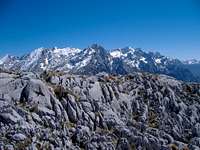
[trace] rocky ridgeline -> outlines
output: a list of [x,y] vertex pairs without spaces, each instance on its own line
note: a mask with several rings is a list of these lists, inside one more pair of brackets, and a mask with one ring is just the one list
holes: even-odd
[[112,76],[104,74],[98,74],[95,76],[89,76],[64,74],[59,72],[46,72],[40,75],[29,73],[23,73],[19,74],[1,71],[0,76],[0,149],[6,149],[10,150],[15,149],[28,149],[32,150],[39,149],[74,149],[78,150],[82,149],[91,150],[152,150],[198,150],[200,146],[200,85],[196,84],[188,84],[178,81],[173,78],[162,75],[155,75],[144,73],[136,73],[124,76]]
[[19,57],[7,55],[0,60],[0,68],[22,72],[35,72],[40,73],[44,71],[44,70],[61,71],[68,73],[76,74],[81,75],[95,75],[102,72],[105,72],[109,74],[122,75],[126,75],[135,72],[145,72],[168,75],[180,80],[188,82],[200,82],[200,74],[195,70],[199,70],[198,66],[194,68],[190,65],[187,65],[181,61],[177,59],[173,59],[162,55],[160,53],[146,52],[138,48],[126,47],[112,50],[108,50],[98,44],[94,44],[84,49],[70,48],[40,48],[33,51],[28,54]]

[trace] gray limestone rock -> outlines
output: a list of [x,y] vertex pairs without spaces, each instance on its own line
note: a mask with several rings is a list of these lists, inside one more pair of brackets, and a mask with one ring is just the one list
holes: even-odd
[[0,149],[69,149],[73,150],[77,149],[96,150],[112,150],[116,149],[121,150],[137,149],[152,150],[189,149],[199,149],[200,145],[199,135],[200,137],[200,95],[199,93],[200,85],[195,83],[185,83],[163,75],[155,75],[147,73],[135,73],[131,75],[121,76],[114,76],[107,74],[101,74],[94,76],[73,75],[57,72],[48,74],[49,81],[45,76],[27,72],[19,74],[0,72]]

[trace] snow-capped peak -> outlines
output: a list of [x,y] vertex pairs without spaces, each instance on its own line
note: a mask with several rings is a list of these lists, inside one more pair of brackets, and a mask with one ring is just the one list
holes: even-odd
[[5,55],[4,57],[0,59],[0,65],[4,63],[5,61],[5,59],[6,61],[9,55]]
[[65,48],[59,48],[55,47],[53,50],[54,53],[58,55],[75,55],[75,54],[80,52],[82,50],[79,49],[67,47]]
[[130,51],[135,52],[135,49],[133,47],[129,46],[122,49]]
[[[42,47],[40,48],[38,48],[34,50],[34,51],[30,53],[30,57],[32,60],[33,61],[36,59],[39,58],[42,53],[42,51],[45,49]],[[33,59],[34,59],[34,60],[33,60]]]
[[110,54],[113,58],[121,58],[122,57],[123,58],[128,56],[128,54],[130,54],[134,55],[135,51],[135,49],[131,47],[127,47],[123,48],[121,50],[121,48],[114,50],[111,51]]
[[[28,54],[21,57],[12,57],[7,55],[0,60],[0,67],[22,71],[33,71],[38,72],[45,70],[57,70],[69,72],[74,73],[95,74],[103,71],[108,73],[121,74],[131,73],[133,71],[145,71],[147,72],[168,74],[172,72],[178,75],[177,76],[185,70],[175,70],[174,72],[172,65],[177,66],[181,66],[182,62],[176,59],[172,59],[164,56],[158,53],[149,52],[149,53],[137,48],[128,47],[115,49],[110,51],[108,51],[101,46],[94,43],[93,45],[82,50],[80,49],[67,47],[65,48],[56,48],[58,47],[50,48],[39,48]],[[195,60],[191,60],[186,63],[193,64],[199,62]]]
[[122,50],[116,50],[114,51],[113,51],[109,54],[113,57],[115,58],[119,58],[124,54],[120,51]]
[[14,59],[14,56],[8,55],[9,54],[6,55],[0,59],[0,65],[1,65],[11,60],[12,59]]

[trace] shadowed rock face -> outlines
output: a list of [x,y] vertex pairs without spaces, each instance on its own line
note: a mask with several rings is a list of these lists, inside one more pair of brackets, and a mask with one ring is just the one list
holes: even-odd
[[63,149],[110,150],[115,149],[122,150],[141,149],[152,150],[189,149],[194,150],[199,149],[200,145],[200,85],[196,84],[188,84],[178,81],[173,78],[162,75],[155,75],[144,73],[135,73],[131,75],[121,76],[112,76],[104,74],[99,74],[95,76],[72,75],[55,72],[50,72],[39,75],[31,73],[26,73],[20,74],[1,72],[0,75],[0,149]]

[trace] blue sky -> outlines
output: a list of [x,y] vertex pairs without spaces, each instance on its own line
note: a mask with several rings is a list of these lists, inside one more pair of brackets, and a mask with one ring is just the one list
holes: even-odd
[[182,59],[193,58],[200,59],[200,4],[199,0],[0,0],[0,56],[7,54],[21,55],[39,47],[66,47],[66,46],[82,48],[86,47],[94,43],[98,43],[109,49],[128,46],[139,47],[148,51],[158,51],[165,55]]

